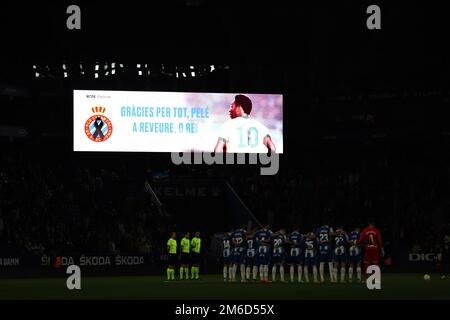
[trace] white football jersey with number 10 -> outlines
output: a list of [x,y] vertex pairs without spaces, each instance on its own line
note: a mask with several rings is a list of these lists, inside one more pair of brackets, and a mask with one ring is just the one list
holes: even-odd
[[223,139],[226,144],[227,149],[225,150],[229,153],[267,153],[268,149],[264,144],[265,137],[269,136],[269,131],[266,126],[265,126],[256,120],[246,116],[230,119],[222,125],[219,138]]

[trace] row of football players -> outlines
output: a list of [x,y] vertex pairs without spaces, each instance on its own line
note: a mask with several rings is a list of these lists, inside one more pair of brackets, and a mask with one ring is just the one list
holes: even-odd
[[237,267],[240,267],[240,276],[241,282],[256,281],[259,272],[259,279],[263,282],[269,282],[269,265],[272,265],[272,281],[277,281],[277,271],[279,271],[281,281],[285,283],[285,263],[289,266],[290,281],[294,283],[297,270],[297,282],[309,282],[309,272],[312,271],[313,281],[319,282],[325,282],[325,265],[328,269],[330,282],[337,283],[340,275],[340,282],[346,282],[346,275],[349,282],[352,282],[355,269],[357,281],[361,283],[362,277],[361,263],[362,259],[362,246],[373,245],[381,248],[381,236],[377,242],[371,233],[368,241],[363,240],[359,226],[348,234],[340,226],[334,231],[329,225],[324,225],[315,230],[303,235],[297,228],[287,235],[285,228],[273,233],[267,226],[261,229],[248,232],[242,227],[225,234],[223,238],[223,273],[224,281],[236,282]]

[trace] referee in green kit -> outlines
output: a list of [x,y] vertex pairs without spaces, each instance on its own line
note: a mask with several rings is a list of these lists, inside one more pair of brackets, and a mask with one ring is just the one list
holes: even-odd
[[175,269],[177,262],[177,249],[176,232],[173,232],[170,239],[168,240],[167,244],[168,258],[167,279],[167,280],[172,281],[176,280],[175,279]]
[[197,231],[194,238],[192,238],[191,243],[191,248],[192,256],[191,261],[192,265],[191,270],[191,280],[193,279],[198,280],[199,278],[199,268],[201,260],[200,252],[201,248],[201,244],[200,233],[201,232]]
[[183,280],[183,272],[185,275],[187,281],[189,278],[189,262],[190,246],[190,242],[189,237],[190,239],[190,233],[186,232],[180,243],[180,259],[181,263],[180,272],[180,280]]

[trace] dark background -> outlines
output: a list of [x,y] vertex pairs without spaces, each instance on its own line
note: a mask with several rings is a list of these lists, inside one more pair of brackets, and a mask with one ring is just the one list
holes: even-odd
[[[2,145],[2,175],[13,182],[8,194],[3,190],[2,214],[5,225],[2,241],[10,247],[24,249],[23,234],[37,221],[44,221],[36,237],[53,254],[74,250],[104,248],[92,234],[114,234],[118,225],[124,223],[132,229],[147,224],[157,247],[164,241],[170,228],[188,228],[180,222],[181,207],[168,208],[173,220],[155,233],[150,226],[158,217],[142,222],[134,215],[148,205],[139,189],[147,174],[170,170],[173,177],[184,176],[194,180],[206,176],[229,180],[258,219],[289,226],[299,221],[306,231],[326,219],[333,223],[344,223],[349,229],[356,223],[364,224],[368,216],[375,216],[390,242],[398,245],[392,249],[405,255],[417,243],[423,252],[438,251],[441,234],[448,220],[449,139],[450,129],[447,118],[449,97],[449,53],[447,38],[449,29],[444,4],[424,2],[387,2],[349,1],[284,3],[275,2],[202,1],[128,1],[124,3],[80,0],[82,30],[66,30],[67,2],[2,2],[0,13],[0,125],[24,128],[28,135],[24,138],[0,137]],[[72,89],[143,90],[282,93],[284,97],[284,152],[279,176],[259,178],[256,168],[190,168],[172,168],[168,154],[73,154],[72,149]],[[161,63],[171,69],[215,65],[217,70],[197,78],[178,79],[161,73]],[[125,71],[115,76],[93,78],[95,62],[125,63]],[[58,196],[52,207],[45,202],[32,219],[29,214],[40,200],[30,200],[41,184]],[[368,30],[366,9],[372,3],[381,7],[382,30]],[[80,221],[90,216],[96,223],[79,223],[87,239],[66,236],[74,243],[65,248],[62,234],[80,234],[69,226],[79,217]],[[123,210],[113,201],[117,193],[132,202],[137,198],[142,199],[142,207]],[[198,226],[206,230],[214,210],[206,208],[197,212]],[[151,77],[137,77],[135,63],[150,64]],[[50,67],[45,78],[35,78],[33,65]],[[46,227],[62,219],[64,231],[49,234]],[[105,182],[114,175],[121,177],[116,187]],[[121,238],[120,246],[124,251],[134,247]],[[79,61],[89,68],[84,76],[79,73]],[[68,65],[69,78],[63,78],[62,62]],[[77,200],[89,198],[83,192],[93,196],[87,203]],[[78,190],[80,184],[92,187]],[[137,237],[131,231],[127,240]],[[83,213],[74,216],[70,210]],[[108,185],[107,192],[99,185]],[[218,230],[208,230],[209,235]]]
[[[365,12],[369,2],[341,1],[337,3],[301,3],[295,6],[289,3],[265,2],[244,5],[236,1],[180,1],[154,1],[150,4],[134,1],[124,4],[95,1],[78,2],[82,10],[82,30],[67,30],[65,11],[69,2],[42,2],[27,4],[16,2],[2,4],[0,20],[3,44],[0,55],[1,79],[3,86],[17,86],[29,99],[17,98],[18,107],[4,109],[3,123],[25,120],[28,115],[34,120],[45,109],[46,117],[70,116],[71,107],[56,106],[61,102],[70,103],[70,93],[73,88],[155,90],[165,90],[284,93],[285,97],[286,154],[290,154],[327,132],[341,130],[360,136],[360,127],[369,127],[355,119],[359,116],[373,115],[374,120],[369,129],[378,133],[417,134],[420,140],[434,134],[438,136],[448,128],[445,120],[449,62],[446,38],[448,27],[443,6],[414,2],[378,3],[382,10],[382,30],[368,30],[365,25],[368,16]],[[153,67],[198,64],[215,64],[229,67],[205,79],[167,79],[163,77],[139,78],[134,69],[124,76],[95,79],[91,76],[95,61],[128,63],[130,69],[137,63],[147,63]],[[437,97],[428,99],[426,104],[418,105],[413,93],[405,93],[415,101],[370,103],[369,94],[396,94],[401,97],[406,91],[433,92]],[[35,79],[32,64],[49,65],[56,79]],[[80,61],[90,68],[91,74],[83,77],[76,73]],[[328,101],[327,98],[351,95],[354,101]],[[69,78],[64,79],[61,67],[64,61],[69,67]],[[19,106],[29,103],[32,98],[34,106]],[[2,95],[2,99],[11,99],[7,93]]]

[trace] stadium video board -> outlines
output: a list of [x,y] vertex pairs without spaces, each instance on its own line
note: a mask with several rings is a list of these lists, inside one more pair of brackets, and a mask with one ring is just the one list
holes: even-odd
[[226,143],[226,152],[241,153],[267,153],[267,137],[276,148],[276,153],[283,153],[283,96],[279,94],[247,94],[131,91],[74,90],[73,97],[73,151],[140,152],[213,152],[219,140]]

